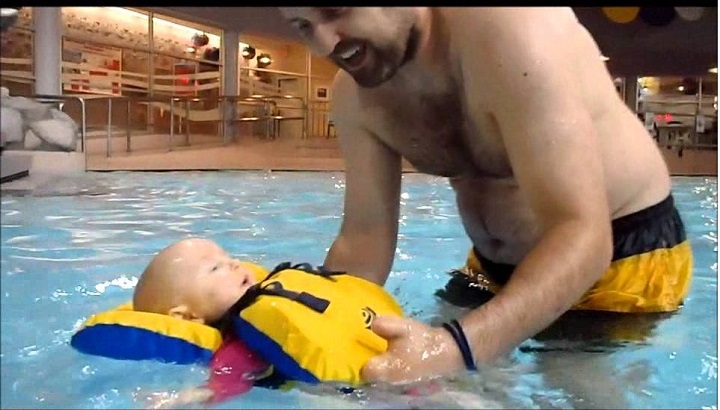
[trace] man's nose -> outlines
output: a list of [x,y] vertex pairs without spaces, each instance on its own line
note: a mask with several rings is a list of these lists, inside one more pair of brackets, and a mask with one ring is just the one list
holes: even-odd
[[325,24],[321,23],[316,26],[314,35],[315,39],[314,44],[315,52],[323,56],[329,56],[334,50],[340,39],[340,37],[335,29],[334,25],[326,23]]

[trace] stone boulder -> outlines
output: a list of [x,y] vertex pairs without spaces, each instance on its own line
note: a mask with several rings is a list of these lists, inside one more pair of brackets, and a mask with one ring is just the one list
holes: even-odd
[[75,133],[79,133],[80,131],[78,124],[67,114],[55,108],[51,108],[50,111],[53,119],[56,120],[61,121],[72,127]]
[[36,150],[42,145],[43,141],[38,137],[35,134],[32,130],[28,129],[25,134],[24,141],[24,145],[23,145],[26,150]]
[[25,97],[15,97],[9,96],[7,97],[2,97],[2,106],[12,108],[22,113],[25,122],[32,122],[52,118],[49,105],[37,102]]
[[2,106],[0,109],[0,127],[1,143],[3,146],[8,143],[23,141],[23,119],[21,114],[18,110],[8,107]]
[[78,124],[67,114],[48,104],[41,103],[26,97],[10,96],[5,87],[0,92],[0,107],[2,111],[0,117],[1,132],[0,136],[4,147],[10,149],[41,150],[52,150],[75,151],[80,133]]
[[76,148],[76,131],[72,125],[62,120],[50,119],[45,120],[36,121],[29,124],[30,130],[42,140],[50,144],[68,151],[74,151]]

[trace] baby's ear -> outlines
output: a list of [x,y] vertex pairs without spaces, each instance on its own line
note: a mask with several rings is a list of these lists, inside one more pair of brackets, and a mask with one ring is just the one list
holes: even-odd
[[196,315],[191,311],[187,305],[180,305],[172,308],[168,311],[168,315],[175,318],[192,321],[197,323],[204,324],[204,320]]

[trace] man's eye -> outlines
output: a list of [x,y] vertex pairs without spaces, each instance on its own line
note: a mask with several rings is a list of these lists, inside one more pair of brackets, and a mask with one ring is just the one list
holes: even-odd
[[219,268],[219,264],[215,265],[211,270],[211,272],[214,272],[218,270]]
[[296,29],[305,34],[310,31],[312,27],[311,23],[307,20],[295,20],[293,23]]

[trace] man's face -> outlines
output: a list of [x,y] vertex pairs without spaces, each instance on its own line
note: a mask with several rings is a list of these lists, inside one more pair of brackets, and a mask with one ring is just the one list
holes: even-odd
[[378,86],[392,77],[402,65],[413,58],[416,52],[419,34],[416,26],[417,12],[414,8],[350,7],[334,8],[280,8],[282,14],[297,30],[314,53],[330,58],[342,69],[349,73],[360,86],[370,88]]

